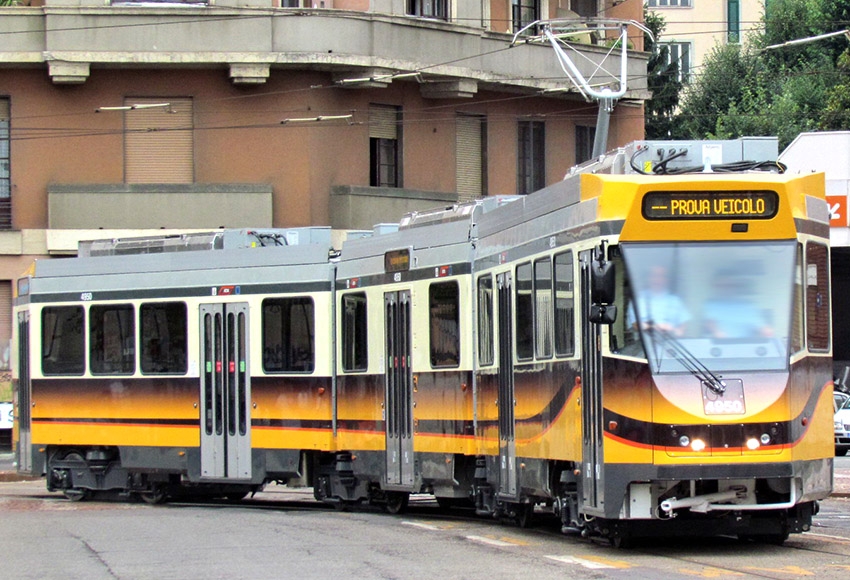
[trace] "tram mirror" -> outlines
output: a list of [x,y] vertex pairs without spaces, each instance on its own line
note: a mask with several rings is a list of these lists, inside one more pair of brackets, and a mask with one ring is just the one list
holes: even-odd
[[593,261],[591,268],[591,300],[594,305],[605,304],[612,304],[615,300],[615,269],[612,261]]
[[609,325],[615,323],[617,316],[617,309],[616,305],[605,305],[593,304],[590,311],[589,320],[591,323],[598,324],[604,324]]

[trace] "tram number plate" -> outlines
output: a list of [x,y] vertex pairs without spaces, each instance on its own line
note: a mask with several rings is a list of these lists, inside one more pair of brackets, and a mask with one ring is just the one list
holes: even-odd
[[702,382],[702,394],[705,413],[708,415],[725,415],[744,414],[746,411],[745,400],[742,380],[738,379],[723,379],[726,388],[723,394],[718,394],[713,390],[704,382]]

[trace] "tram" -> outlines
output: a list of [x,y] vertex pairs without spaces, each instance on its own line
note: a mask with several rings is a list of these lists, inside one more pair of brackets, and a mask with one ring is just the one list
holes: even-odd
[[768,159],[685,168],[675,161],[696,157],[704,142],[672,146],[638,142],[575,169],[563,181],[527,196],[494,197],[408,215],[399,224],[351,237],[334,251],[326,229],[218,232],[161,239],[104,241],[84,247],[78,258],[39,262],[18,284],[16,303],[16,446],[20,472],[45,476],[48,487],[77,500],[110,489],[156,502],[187,495],[242,497],[275,482],[312,486],[315,498],[344,508],[369,502],[397,514],[413,493],[431,493],[442,506],[466,505],[478,513],[525,523],[542,510],[555,512],[565,530],[606,537],[619,546],[633,537],[726,534],[778,542],[809,529],[819,501],[831,493],[833,461],[828,221],[823,174],[789,176]]

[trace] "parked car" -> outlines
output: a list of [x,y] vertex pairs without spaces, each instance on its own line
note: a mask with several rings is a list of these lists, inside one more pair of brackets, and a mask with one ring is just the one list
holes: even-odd
[[833,394],[834,394],[834,412],[836,412],[843,406],[844,402],[850,399],[850,394],[840,391],[835,390]]
[[834,416],[834,425],[835,453],[840,456],[844,456],[850,448],[850,396],[843,393],[835,392],[835,396],[834,400],[837,404],[839,399],[838,395],[843,395],[843,399]]

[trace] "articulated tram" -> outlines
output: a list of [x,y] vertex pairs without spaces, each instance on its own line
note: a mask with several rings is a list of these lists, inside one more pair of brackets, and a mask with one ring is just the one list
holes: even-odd
[[317,500],[345,507],[368,502],[399,513],[413,493],[431,493],[442,506],[466,505],[481,514],[527,522],[537,507],[560,516],[564,530],[604,536],[617,544],[642,535],[730,534],[779,542],[810,527],[818,502],[831,492],[833,463],[828,221],[823,175],[790,176],[764,162],[714,166],[712,172],[672,170],[672,159],[686,153],[636,143],[577,169],[563,181],[527,196],[495,197],[406,216],[397,226],[350,238],[333,251],[328,230],[223,231],[174,237],[94,242],[83,246],[78,258],[38,262],[17,284],[16,445],[20,472],[45,476],[48,488],[78,500],[106,489],[137,495],[151,503],[184,496],[242,497],[273,481],[312,486]]

